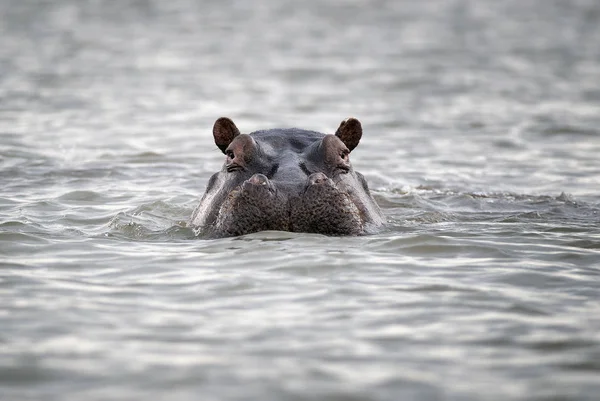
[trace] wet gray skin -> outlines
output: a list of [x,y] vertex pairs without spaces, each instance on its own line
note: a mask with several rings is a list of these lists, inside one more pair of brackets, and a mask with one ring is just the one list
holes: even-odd
[[357,147],[362,135],[362,127],[358,120],[351,118],[342,122],[334,135],[299,129],[274,129],[241,134],[231,119],[223,117],[214,122],[213,133],[215,143],[226,156],[226,160],[221,170],[210,178],[206,191],[190,220],[202,237],[224,237],[241,235],[266,230],[275,230],[326,234],[331,235],[357,235],[373,232],[384,223],[383,215],[370,193],[365,178],[353,169],[348,156]]

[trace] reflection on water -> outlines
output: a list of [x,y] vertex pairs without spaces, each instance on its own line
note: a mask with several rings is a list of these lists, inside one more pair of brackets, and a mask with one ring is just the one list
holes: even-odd
[[[0,4],[0,395],[10,400],[198,399],[307,399],[428,400],[432,399],[595,400],[599,391],[600,269],[600,138],[600,9],[596,1],[349,1],[323,2],[153,1],[118,2],[33,0]],[[228,239],[198,241],[187,222],[211,174],[221,167],[222,157],[209,132],[216,117],[232,116],[242,131],[291,126],[330,132],[351,115],[362,120],[365,133],[352,158],[356,169],[364,173],[390,224],[380,234],[361,237],[329,237],[296,233],[264,232]]]

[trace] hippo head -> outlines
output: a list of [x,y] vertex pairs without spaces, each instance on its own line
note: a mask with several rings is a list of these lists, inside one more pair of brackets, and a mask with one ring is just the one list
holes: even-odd
[[274,230],[342,235],[356,235],[370,232],[383,224],[383,215],[371,195],[364,177],[354,170],[349,160],[349,154],[357,147],[362,135],[361,123],[353,118],[343,121],[334,135],[299,129],[274,129],[242,134],[231,119],[222,117],[215,122],[213,129],[215,144],[227,157],[221,170],[210,178],[206,191],[192,216],[192,225],[196,227],[200,234],[209,237],[221,237],[241,235],[266,230]]

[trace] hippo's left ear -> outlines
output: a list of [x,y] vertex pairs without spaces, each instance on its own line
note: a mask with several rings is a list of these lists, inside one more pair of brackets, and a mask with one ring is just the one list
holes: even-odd
[[224,153],[229,145],[233,140],[236,136],[240,135],[240,132],[232,120],[226,117],[221,117],[215,121],[213,128],[213,135],[215,143],[220,150]]
[[361,124],[357,119],[353,118],[349,118],[346,120],[341,122],[341,123],[335,134],[345,145],[351,151],[357,146],[362,136],[362,128]]

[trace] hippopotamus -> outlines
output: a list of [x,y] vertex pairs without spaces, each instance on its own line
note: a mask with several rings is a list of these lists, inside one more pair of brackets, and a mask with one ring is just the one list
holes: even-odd
[[215,144],[224,154],[226,158],[221,170],[210,177],[206,190],[190,220],[199,235],[211,238],[238,236],[266,230],[273,230],[331,235],[358,235],[372,233],[384,224],[384,216],[371,194],[364,176],[353,169],[348,156],[357,146],[362,136],[362,125],[356,118],[349,118],[341,123],[334,135],[296,128],[259,130],[248,134],[242,134],[231,119],[222,116],[214,122],[213,133]]

